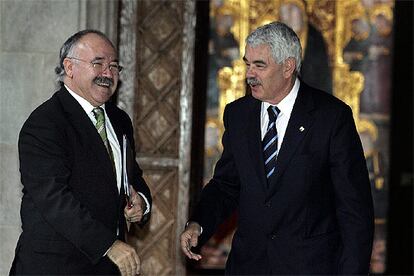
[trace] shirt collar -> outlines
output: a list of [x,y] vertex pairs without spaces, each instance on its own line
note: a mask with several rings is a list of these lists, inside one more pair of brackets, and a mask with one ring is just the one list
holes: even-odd
[[[82,107],[87,114],[90,114],[95,107],[91,104],[85,99],[73,91],[65,84],[64,85],[65,87],[68,91]],[[105,104],[104,104],[99,107],[101,107],[105,110]]]

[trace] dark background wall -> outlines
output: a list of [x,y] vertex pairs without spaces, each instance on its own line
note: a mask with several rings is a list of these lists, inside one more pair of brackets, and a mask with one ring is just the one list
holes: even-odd
[[412,222],[413,218],[413,109],[413,1],[396,1],[395,5],[394,18],[395,33],[394,42],[394,54],[391,127],[391,143],[389,212],[388,218],[389,224],[388,234],[387,273],[393,275],[400,274],[413,275],[413,226]]

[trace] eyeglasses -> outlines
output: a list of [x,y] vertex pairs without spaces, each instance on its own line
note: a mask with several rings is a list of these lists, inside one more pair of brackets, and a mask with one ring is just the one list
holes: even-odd
[[79,58],[73,57],[67,57],[68,59],[72,59],[83,62],[91,64],[93,68],[97,71],[102,72],[109,68],[109,69],[113,74],[117,74],[123,70],[123,67],[120,65],[116,63],[111,63],[103,62],[99,60],[94,61],[90,61],[90,62]]

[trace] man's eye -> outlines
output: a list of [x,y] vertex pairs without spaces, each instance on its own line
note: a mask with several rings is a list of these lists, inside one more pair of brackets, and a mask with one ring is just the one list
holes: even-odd
[[103,63],[99,62],[93,62],[92,64],[94,68],[102,67],[103,65]]
[[119,69],[119,65],[117,64],[110,64],[109,67],[111,70],[114,69],[118,70]]

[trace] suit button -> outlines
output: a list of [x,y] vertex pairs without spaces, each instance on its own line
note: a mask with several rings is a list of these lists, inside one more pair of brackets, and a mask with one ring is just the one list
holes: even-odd
[[270,208],[271,206],[271,202],[269,201],[265,203],[265,207]]
[[272,240],[276,239],[276,234],[271,234],[270,239],[271,237],[271,241]]

